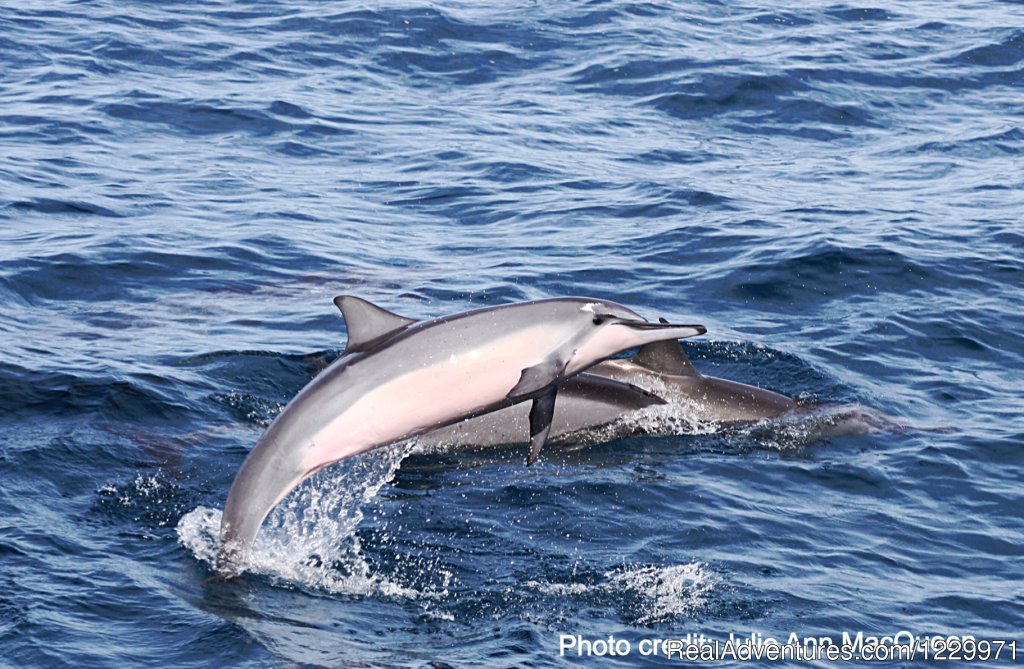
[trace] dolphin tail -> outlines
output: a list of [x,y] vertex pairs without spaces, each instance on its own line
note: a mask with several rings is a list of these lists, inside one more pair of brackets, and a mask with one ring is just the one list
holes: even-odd
[[279,456],[265,438],[258,443],[243,463],[230,489],[221,520],[219,551],[216,560],[216,570],[222,578],[231,578],[238,576],[246,569],[253,543],[266,516],[289,492],[313,472],[303,470],[297,464]]

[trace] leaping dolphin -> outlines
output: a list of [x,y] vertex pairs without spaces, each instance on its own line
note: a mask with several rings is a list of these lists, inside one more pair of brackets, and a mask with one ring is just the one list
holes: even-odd
[[651,323],[624,306],[602,300],[579,298],[548,299],[480,309],[418,323],[351,296],[339,296],[334,300],[346,318],[350,338],[344,354],[302,389],[272,423],[242,464],[229,492],[222,517],[217,569],[221,576],[232,577],[244,571],[252,544],[267,514],[296,486],[319,469],[343,459],[475,415],[531,399],[529,463],[535,460],[550,430],[558,384],[620,351],[658,341],[684,338],[706,333],[704,326]]
[[[644,345],[633,358],[604,361],[559,385],[549,440],[583,433],[610,425],[634,412],[653,406],[668,404],[684,408],[688,415],[698,421],[724,424],[741,423],[776,418],[798,408],[795,401],[781,394],[753,386],[701,374],[690,362],[678,341],[666,340]],[[519,445],[529,441],[529,407],[525,404],[517,404],[431,430],[417,438],[419,446],[446,447],[457,445],[472,448]],[[357,311],[348,315],[342,310],[348,328],[359,328],[362,314]]]

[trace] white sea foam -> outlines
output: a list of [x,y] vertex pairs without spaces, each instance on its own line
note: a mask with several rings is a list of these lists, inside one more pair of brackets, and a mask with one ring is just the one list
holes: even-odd
[[[363,555],[356,529],[364,515],[362,509],[394,475],[402,461],[415,447],[411,444],[400,444],[346,461],[342,467],[331,468],[313,477],[285,499],[268,517],[253,546],[248,567],[249,571],[287,582],[346,595],[375,595],[411,599],[438,596],[433,590],[420,591],[376,574]],[[219,545],[220,510],[200,506],[182,517],[177,527],[178,540],[199,560],[213,567]]]
[[638,435],[653,436],[715,434],[722,428],[718,422],[699,420],[697,412],[685,404],[670,403],[647,407],[624,415],[608,425],[587,429],[572,435],[571,441],[562,447],[575,450],[570,444],[575,441],[580,448],[625,437]]
[[691,617],[707,607],[709,594],[718,582],[718,577],[703,563],[696,562],[664,567],[628,567],[606,574],[610,588],[631,592],[642,598],[644,614],[639,617],[636,622],[646,624],[668,620],[680,616]]
[[525,586],[545,594],[559,596],[580,596],[589,595],[610,596],[617,600],[628,599],[638,600],[640,615],[634,619],[637,624],[647,624],[665,621],[680,617],[693,617],[707,608],[710,594],[719,582],[719,577],[700,561],[685,564],[664,566],[631,566],[605,571],[597,583],[560,583],[529,581]]

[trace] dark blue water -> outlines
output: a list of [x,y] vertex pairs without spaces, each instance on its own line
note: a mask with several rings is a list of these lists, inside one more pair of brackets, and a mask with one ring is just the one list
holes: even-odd
[[[582,661],[558,656],[559,634],[640,639],[739,635],[946,634],[1024,641],[1024,7],[1011,2],[816,4],[802,10],[729,2],[384,3],[84,2],[7,3],[0,13],[0,654],[17,667],[229,666],[563,666]],[[822,403],[858,403],[926,429],[815,440],[777,426],[626,439],[522,467],[522,452],[467,459],[392,448],[320,474],[270,518],[253,573],[240,583],[206,582],[219,514],[234,474],[267,423],[345,341],[332,296],[355,293],[411,317],[429,317],[518,300],[580,293],[620,301],[646,314],[707,324],[709,334],[686,345],[701,370]],[[593,665],[676,664],[635,654]]]

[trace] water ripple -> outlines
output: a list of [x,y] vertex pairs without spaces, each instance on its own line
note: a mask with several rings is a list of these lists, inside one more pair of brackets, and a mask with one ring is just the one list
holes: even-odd
[[[1005,638],[1024,627],[1015,589],[1020,580],[1024,317],[1019,306],[1022,277],[1024,17],[1017,3],[826,3],[784,9],[760,3],[562,2],[496,7],[469,3],[330,6],[299,0],[287,3],[48,3],[0,7],[0,145],[0,512],[0,647],[17,666],[162,664],[183,665],[554,666],[557,633],[676,636],[698,627],[709,635],[786,633],[813,620],[823,633],[899,630]],[[219,508],[245,453],[281,408],[344,344],[344,329],[331,298],[353,293],[415,318],[565,293],[624,301],[644,314],[704,322],[710,335],[685,346],[701,370],[827,405],[806,420],[733,429],[651,418],[671,430],[556,454],[525,471],[515,453],[421,453],[326,476],[287,504],[266,544],[259,575],[241,584],[207,583]],[[823,438],[823,428],[851,417],[866,424],[886,415],[909,429]]]

